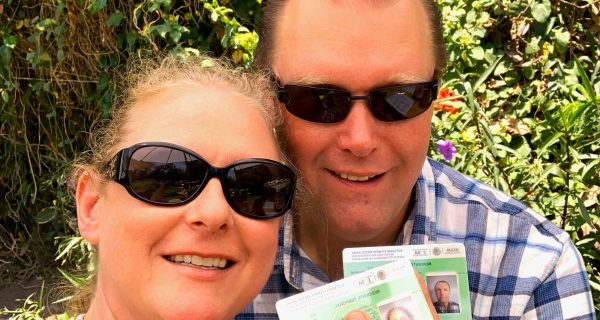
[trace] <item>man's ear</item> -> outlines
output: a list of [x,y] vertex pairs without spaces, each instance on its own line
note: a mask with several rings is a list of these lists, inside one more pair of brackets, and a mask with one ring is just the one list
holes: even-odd
[[90,171],[85,171],[80,177],[77,184],[75,200],[76,200],[77,214],[78,228],[82,237],[95,246],[97,246],[99,242],[99,224],[101,216],[99,208],[100,190],[99,192],[100,185],[98,176]]

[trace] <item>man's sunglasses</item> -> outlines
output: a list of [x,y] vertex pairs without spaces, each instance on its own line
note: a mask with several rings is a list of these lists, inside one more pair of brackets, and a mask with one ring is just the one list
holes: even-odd
[[211,178],[216,177],[221,183],[225,199],[236,213],[255,219],[268,219],[283,215],[291,206],[295,188],[296,174],[288,167],[274,160],[254,158],[240,160],[222,168],[213,166],[195,152],[174,144],[158,142],[149,142],[137,144],[119,151],[112,162],[115,171],[112,179],[125,187],[129,194],[142,201],[156,205],[167,206],[179,206],[190,202],[200,194]]
[[322,123],[333,123],[343,121],[349,113],[354,100],[366,100],[371,112],[376,119],[387,122],[398,121],[415,117],[426,111],[437,97],[438,84],[436,80],[421,83],[393,85],[374,89],[367,96],[354,96],[346,90],[327,86],[312,86],[296,84],[287,84],[283,86],[276,80],[278,88],[278,98],[286,107],[289,112],[302,119],[313,122]]

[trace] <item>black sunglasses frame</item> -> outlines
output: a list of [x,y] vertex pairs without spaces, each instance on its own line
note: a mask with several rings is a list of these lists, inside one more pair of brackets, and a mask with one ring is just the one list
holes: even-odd
[[[208,183],[213,178],[218,178],[221,184],[224,196],[230,207],[236,212],[242,215],[250,218],[263,220],[276,218],[283,215],[291,208],[293,201],[296,182],[297,177],[294,171],[287,166],[281,163],[270,159],[256,158],[249,158],[236,161],[224,167],[216,167],[212,165],[205,159],[195,152],[189,149],[175,144],[163,142],[145,142],[136,144],[121,150],[115,155],[109,166],[109,170],[114,173],[111,177],[111,179],[124,187],[131,196],[141,201],[155,205],[171,207],[184,205],[192,201],[199,196]],[[146,198],[138,194],[132,187],[129,181],[129,165],[132,157],[137,150],[149,147],[160,147],[174,150],[189,154],[195,157],[206,164],[207,170],[203,177],[197,189],[190,196],[183,200],[175,203],[154,201]],[[228,194],[225,181],[227,173],[233,168],[244,164],[264,164],[275,165],[289,174],[289,187],[292,190],[286,196],[286,202],[282,209],[274,215],[258,215],[240,210]]]
[[[366,100],[371,113],[376,119],[386,122],[395,122],[413,118],[423,113],[430,108],[433,102],[437,99],[438,87],[437,72],[432,81],[427,82],[400,84],[381,87],[376,88],[370,91],[368,95],[359,95],[355,96],[345,89],[329,86],[316,86],[297,84],[287,84],[282,86],[278,78],[273,75],[273,79],[277,87],[277,94],[278,100],[284,104],[289,112],[299,118],[308,121],[316,123],[335,123],[342,122],[347,117],[351,110],[353,101],[356,100]],[[373,97],[378,93],[384,93],[389,90],[395,89],[398,90],[404,88],[423,86],[432,92],[428,101],[418,103],[427,105],[417,112],[408,117],[398,114],[401,118],[386,119],[382,119],[375,110],[373,102]],[[286,91],[290,88],[300,88],[310,90],[313,96],[328,95],[336,94],[347,99],[342,106],[343,113],[334,119],[329,120],[321,119],[313,119],[303,116],[299,110],[295,110],[289,106],[288,92]],[[325,103],[319,98],[321,104]],[[391,108],[389,105],[385,107]]]

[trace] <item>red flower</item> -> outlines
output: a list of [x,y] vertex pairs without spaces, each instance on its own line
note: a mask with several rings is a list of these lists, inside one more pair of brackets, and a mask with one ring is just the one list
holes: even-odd
[[[443,88],[439,91],[437,99],[442,100],[457,102],[461,101],[461,97],[450,98],[455,96],[455,94],[452,90],[452,89],[447,88]],[[453,106],[449,104],[446,104],[442,102],[439,102],[435,104],[434,109],[437,110],[442,110],[451,114],[453,114],[457,113],[460,109]]]

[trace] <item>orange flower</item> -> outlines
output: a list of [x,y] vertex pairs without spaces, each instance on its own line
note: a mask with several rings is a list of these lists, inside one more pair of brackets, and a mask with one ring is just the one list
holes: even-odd
[[[462,101],[460,97],[450,98],[455,96],[455,94],[452,89],[447,88],[443,88],[439,91],[437,99],[456,102]],[[436,110],[440,110],[453,114],[457,113],[460,109],[453,106],[449,104],[446,104],[442,102],[439,102],[435,104],[434,109]]]

